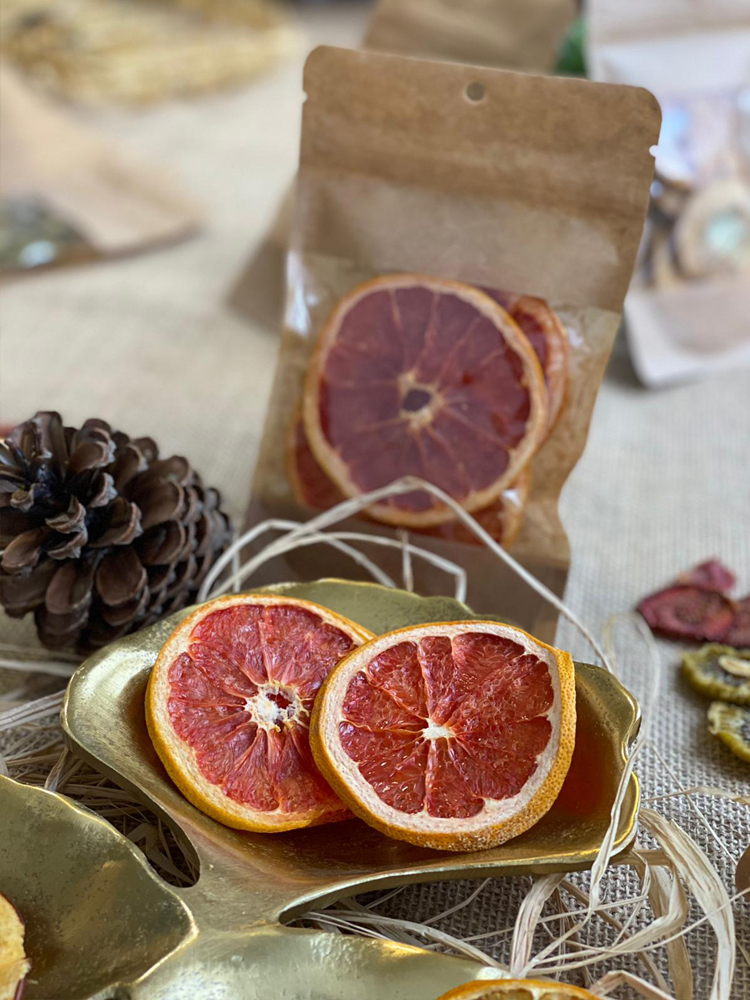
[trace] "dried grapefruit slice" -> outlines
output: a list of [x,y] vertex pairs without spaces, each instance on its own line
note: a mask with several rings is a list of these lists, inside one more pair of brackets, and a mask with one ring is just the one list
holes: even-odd
[[[288,429],[287,446],[287,474],[296,498],[302,503],[315,508],[328,509],[344,499],[340,491],[328,478],[312,452],[299,411],[297,411]],[[523,522],[525,508],[529,498],[532,476],[528,466],[520,474],[517,481],[503,491],[499,498],[483,509],[473,513],[476,519],[499,543],[506,547],[510,546],[518,534]],[[473,533],[458,521],[448,521],[434,527],[421,529],[423,534],[476,544],[481,544]]]
[[575,740],[575,683],[573,662],[568,654],[545,645],[519,629],[494,622],[459,622],[418,625],[381,636],[350,653],[327,678],[315,702],[310,731],[311,748],[319,770],[352,811],[385,834],[423,846],[452,850],[475,850],[496,846],[528,829],[549,809],[559,791],[569,767]]
[[474,981],[462,985],[442,995],[438,1000],[598,1000],[589,990],[558,982],[529,980],[496,980]]
[[346,818],[346,809],[317,772],[310,753],[308,738],[309,717],[315,695],[327,674],[345,654],[371,637],[368,630],[314,603],[292,598],[253,594],[224,597],[203,605],[176,628],[162,649],[150,676],[146,697],[146,719],[151,739],[171,778],[193,805],[227,826],[265,832],[282,831]]
[[507,311],[527,337],[539,360],[544,376],[548,400],[547,437],[552,432],[560,416],[566,399],[569,375],[569,355],[567,334],[559,318],[544,300],[530,296],[508,293],[493,289],[485,288],[483,290]]
[[[517,477],[542,442],[547,426],[547,401],[542,371],[532,346],[508,313],[480,290],[462,283],[409,274],[382,277],[357,286],[339,303],[321,333],[306,378],[302,413],[311,448],[323,469],[345,496],[355,496],[411,473],[437,485],[470,511],[481,509],[499,496]],[[452,519],[451,508],[421,490],[372,506],[370,514],[383,522],[419,528]]]

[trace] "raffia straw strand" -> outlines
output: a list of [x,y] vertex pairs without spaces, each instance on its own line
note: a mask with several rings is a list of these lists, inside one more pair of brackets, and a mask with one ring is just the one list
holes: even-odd
[[611,992],[621,986],[629,986],[637,991],[647,1000],[674,1000],[672,995],[656,987],[634,974],[621,970],[607,973],[590,986],[590,991],[596,996],[606,999],[611,996]]
[[411,548],[409,542],[409,532],[403,529],[399,529],[398,535],[399,541],[402,546],[402,577],[404,589],[409,592],[414,592],[414,583]]
[[431,925],[459,911],[472,903],[484,890],[490,882],[490,878],[485,878],[466,898],[453,906],[422,922],[425,925]]

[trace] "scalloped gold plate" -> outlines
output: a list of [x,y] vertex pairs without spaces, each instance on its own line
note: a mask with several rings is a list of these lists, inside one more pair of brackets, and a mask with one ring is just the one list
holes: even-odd
[[[551,811],[527,833],[495,849],[468,854],[431,851],[386,838],[357,820],[277,835],[243,833],[222,826],[195,809],[170,782],[147,736],[142,703],[148,674],[165,639],[190,608],[156,626],[113,643],[83,663],[71,680],[61,718],[71,747],[160,814],[201,868],[197,885],[178,890],[163,883],[133,846],[104,822],[60,796],[3,780],[0,841],[8,846],[0,862],[1,883],[29,922],[29,949],[35,964],[26,997],[62,1000],[219,1000],[268,1000],[272,997],[329,1000],[431,1000],[456,984],[493,973],[474,962],[395,943],[283,926],[297,914],[352,893],[412,882],[493,875],[568,871],[591,867],[608,825],[612,800],[640,720],[636,701],[611,674],[594,666],[576,663],[577,719],[576,748],[568,777]],[[372,584],[327,580],[258,589],[302,597],[321,603],[379,633],[419,622],[478,618],[467,607],[450,598],[425,598]],[[635,835],[639,795],[636,777],[629,783],[614,850],[623,851]],[[51,912],[58,932],[61,961],[52,960],[36,929],[49,923]],[[34,868],[44,861],[29,892],[20,872]],[[160,897],[155,925],[146,900]],[[100,881],[111,865],[118,866],[115,882]],[[70,955],[82,957],[90,943],[89,963],[71,962]],[[65,820],[67,835],[53,834]],[[33,805],[35,821],[27,822]]]

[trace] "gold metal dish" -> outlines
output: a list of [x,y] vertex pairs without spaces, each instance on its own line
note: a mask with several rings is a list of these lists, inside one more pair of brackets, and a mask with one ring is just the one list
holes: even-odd
[[[222,826],[196,810],[171,783],[151,745],[145,727],[143,701],[148,674],[164,641],[187,611],[111,645],[84,662],[71,680],[61,720],[72,748],[159,812],[200,867],[200,877],[195,886],[178,890],[163,883],[133,846],[103,821],[59,796],[2,780],[0,881],[29,923],[29,950],[34,966],[27,999],[84,1000],[335,1000],[431,1000],[461,982],[497,973],[474,962],[396,943],[284,926],[294,916],[345,895],[398,884],[459,877],[567,871],[591,866],[608,825],[610,806],[640,719],[636,701],[609,673],[595,666],[576,664],[578,722],[574,758],[563,789],[549,813],[527,833],[493,850],[468,854],[437,852],[385,838],[357,820],[277,835],[243,833]],[[467,607],[450,598],[425,598],[371,584],[326,580],[264,588],[320,602],[378,632],[421,622],[478,618]],[[630,779],[615,848],[624,851],[635,834],[639,794],[636,778]]]

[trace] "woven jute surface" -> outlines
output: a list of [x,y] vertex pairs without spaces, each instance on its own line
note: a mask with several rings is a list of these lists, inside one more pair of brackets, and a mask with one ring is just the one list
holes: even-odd
[[[5,287],[2,296],[0,356],[0,422],[13,425],[40,408],[58,408],[70,424],[96,414],[129,433],[156,436],[165,452],[186,453],[208,482],[220,488],[238,519],[245,508],[278,346],[277,334],[233,313],[225,301],[233,282],[270,221],[294,171],[301,101],[300,64],[295,61],[246,91],[160,107],[147,113],[99,112],[86,120],[165,163],[205,205],[210,222],[202,235],[180,246],[130,259],[33,277]],[[653,393],[638,387],[619,345],[599,396],[586,452],[564,490],[563,518],[572,542],[573,558],[566,601],[598,633],[612,614],[630,611],[641,596],[669,581],[683,568],[715,555],[739,572],[739,592],[750,592],[750,463],[748,459],[750,372],[740,370],[711,380]],[[685,686],[678,669],[679,646],[661,643],[665,671],[652,741],[638,768],[646,797],[685,787],[714,784],[738,794],[750,789],[750,769],[706,733],[706,702]],[[706,850],[732,891],[734,862],[750,842],[748,809],[720,799],[700,796],[660,801],[658,809],[681,825]],[[461,937],[497,928],[513,913],[528,879],[495,879],[474,902],[439,925]],[[424,921],[463,899],[473,886],[456,882],[409,887],[394,898],[387,913]],[[364,14],[337,10],[310,13],[309,40],[356,44]],[[698,997],[708,996],[714,942],[705,924],[688,938]],[[645,692],[648,666],[641,647],[620,645],[621,676],[638,693]],[[592,655],[572,630],[563,625],[558,642],[584,660]],[[733,997],[750,997],[750,969],[739,955]],[[750,905],[735,905],[738,936],[750,946]],[[627,870],[608,881],[610,899],[627,890]]]

